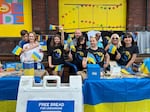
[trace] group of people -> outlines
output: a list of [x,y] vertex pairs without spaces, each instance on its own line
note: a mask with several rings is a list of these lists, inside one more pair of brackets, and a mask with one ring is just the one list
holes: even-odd
[[[135,60],[138,53],[139,53],[137,45],[134,44],[134,40],[131,34],[132,33],[125,33],[122,38],[116,33],[112,34],[109,40],[104,37],[101,36],[101,32],[99,32],[94,35],[90,36],[90,38],[88,38],[78,29],[74,32],[74,37],[69,37],[69,35],[66,41],[65,40],[64,32],[62,26],[58,27],[61,32],[61,33],[57,34],[52,37],[51,37],[50,41],[47,41],[48,57],[48,63],[53,75],[57,75],[62,76],[63,72],[63,68],[64,66],[68,66],[68,62],[71,64],[75,65],[77,71],[81,71],[86,69],[88,63],[89,64],[97,64],[102,68],[100,69],[104,71],[106,70],[110,70],[110,62],[113,61],[117,62],[117,64],[123,68],[131,68],[131,67]],[[43,58],[43,53],[41,49],[40,45],[37,40],[36,35],[34,32],[28,32],[24,30],[21,33],[23,39],[19,42],[19,45],[23,48],[22,53],[20,56],[20,58],[22,62],[27,61],[32,61],[33,59],[31,55],[34,51],[38,52],[39,53],[41,57],[40,62]],[[66,54],[67,52],[67,59],[65,58]]]
[[[134,62],[139,51],[137,45],[134,44],[134,40],[131,34],[132,33],[128,33],[124,34],[122,38],[116,33],[111,35],[110,39],[106,42],[106,38],[101,36],[100,32],[97,33],[89,38],[89,41],[82,33],[78,28],[74,33],[74,37],[71,38],[71,41],[69,35],[68,37],[66,45],[64,45],[64,32],[62,26],[61,29],[61,35],[57,35],[53,36],[50,42],[48,53],[48,59],[49,67],[53,70],[52,74],[61,76],[63,72],[63,66],[67,66],[68,64],[68,58],[67,61],[64,57],[64,53],[68,52],[67,53],[67,55],[69,59],[69,63],[76,65],[77,71],[81,71],[86,69],[88,63],[89,64],[98,64],[101,68],[102,71],[110,70],[110,62],[114,60],[117,64],[123,68],[132,70],[131,69],[132,65]],[[57,65],[61,65],[61,70],[57,71],[58,69],[56,71],[56,67],[60,67]]]

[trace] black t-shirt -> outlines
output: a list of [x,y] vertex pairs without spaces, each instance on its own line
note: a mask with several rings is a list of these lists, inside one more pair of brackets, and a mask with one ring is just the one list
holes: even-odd
[[73,59],[72,63],[76,65],[78,69],[78,70],[82,70],[83,66],[82,68],[82,63],[83,57],[87,57],[87,50],[85,49],[80,48],[76,47],[76,52],[71,51],[72,55],[73,55]]
[[[102,48],[98,47],[98,49],[97,50],[93,50],[90,48],[88,49],[88,53],[89,53],[93,54],[96,60],[96,64],[99,64],[101,68],[102,66],[103,68],[104,63],[104,59],[106,54],[106,51]],[[88,54],[87,53],[87,55],[88,55]]]
[[55,65],[64,64],[64,59],[63,55],[64,51],[64,46],[55,46],[57,47],[52,47],[49,49],[48,56],[51,56],[52,58],[52,64]]
[[131,59],[133,54],[138,54],[139,53],[138,46],[134,45],[130,47],[125,47],[121,46],[118,50],[120,52],[121,56],[120,60],[117,62],[121,65],[126,65]]
[[110,60],[115,61],[116,61],[116,57],[117,53],[116,51],[115,54],[109,53],[108,51],[109,57],[110,55]]

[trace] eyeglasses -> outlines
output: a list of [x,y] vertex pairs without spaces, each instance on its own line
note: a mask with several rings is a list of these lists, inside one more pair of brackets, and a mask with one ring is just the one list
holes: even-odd
[[114,38],[114,37],[111,39],[116,40],[114,39],[118,40],[118,38]]

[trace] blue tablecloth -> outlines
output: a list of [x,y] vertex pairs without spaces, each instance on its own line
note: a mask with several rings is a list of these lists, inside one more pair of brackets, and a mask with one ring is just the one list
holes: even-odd
[[[91,80],[85,80],[83,86],[84,106],[85,112],[149,112],[150,108],[150,79],[148,78],[140,78],[142,79],[136,78],[126,78],[122,79],[111,79]],[[10,77],[6,77],[0,78],[0,108],[2,103],[4,105],[3,101],[14,101],[16,102],[18,90],[19,83],[20,77],[17,77],[14,76]],[[40,77],[36,77],[36,82],[40,81]],[[13,107],[14,111],[15,112],[15,105],[14,103],[14,109]],[[4,108],[3,111],[0,111],[1,112],[4,112]]]
[[[8,76],[0,78],[0,100],[16,100],[17,98],[18,89],[19,85],[20,77],[18,76]],[[35,77],[35,81],[38,82],[40,82],[40,77]]]

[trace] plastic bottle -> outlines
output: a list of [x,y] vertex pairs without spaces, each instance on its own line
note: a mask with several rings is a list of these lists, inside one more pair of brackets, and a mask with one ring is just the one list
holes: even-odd
[[39,62],[37,62],[37,70],[41,70],[41,63]]

